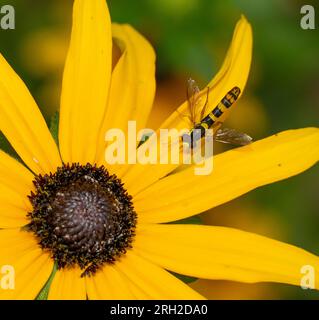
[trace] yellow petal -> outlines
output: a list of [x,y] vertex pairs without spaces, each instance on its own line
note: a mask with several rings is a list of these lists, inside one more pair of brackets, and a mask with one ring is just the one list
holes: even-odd
[[105,111],[111,72],[112,43],[111,36],[111,24],[108,9],[105,0],[77,0],[74,2],[72,36],[70,46],[64,71],[63,79],[60,114],[60,118],[59,139],[62,158],[64,162],[78,162],[85,164],[88,162],[93,163],[96,156],[96,149],[99,131]]
[[177,173],[164,178],[134,197],[134,206],[139,215],[140,223],[149,222],[154,223],[174,221],[194,215],[234,199],[258,187],[284,179],[302,172],[316,163],[319,158],[319,128],[306,128],[286,131],[256,142],[247,146],[228,151],[213,157],[213,170],[211,174],[199,176],[194,174],[194,167],[190,167]]
[[222,227],[213,227],[193,225],[148,225],[139,231],[134,247],[142,256],[164,268],[182,274],[207,279],[220,279],[252,283],[257,282],[275,282],[300,285],[303,275],[302,271],[304,266],[312,266],[315,271],[316,289],[319,289],[319,258],[297,247],[254,234],[234,229]]
[[[101,136],[98,144],[99,148],[97,162],[100,164],[105,164],[105,157],[104,155],[106,146],[105,139],[105,134],[108,129],[115,128],[120,129],[126,132],[128,120],[136,120],[137,131],[145,127],[153,102],[155,91],[155,53],[149,42],[142,37],[138,32],[128,25],[112,24],[112,30],[113,40],[120,49],[122,54],[113,71],[112,76],[108,105],[101,132]],[[118,173],[120,167],[113,165],[111,171]]]
[[32,179],[33,181],[33,174],[17,161],[0,150],[0,228],[9,228],[20,227],[27,224],[28,222],[26,215],[32,208],[30,203],[27,197],[33,188]]
[[[123,258],[114,265],[116,269],[121,271],[142,293],[142,299],[143,298],[162,300],[160,299],[181,299],[185,300],[200,299],[204,299],[203,297],[181,281],[161,268],[147,261],[131,251],[128,251]],[[139,296],[136,298],[140,299],[141,297]],[[136,290],[135,294],[138,294]]]
[[[238,22],[234,31],[232,42],[222,66],[220,70],[207,86],[199,93],[202,96],[201,100],[198,104],[195,114],[196,118],[196,122],[200,121],[200,112],[206,102],[207,91],[207,87],[209,88],[208,102],[210,107],[210,111],[217,105],[229,90],[236,86],[241,89],[241,96],[244,91],[250,70],[252,57],[252,45],[253,39],[251,26],[243,15]],[[190,117],[189,105],[186,100],[178,109],[167,118],[161,126],[163,128],[180,128],[191,127],[194,125],[187,120],[187,116]],[[225,110],[223,114],[219,119],[222,123],[228,116],[230,112],[237,105],[233,105],[231,109]]]
[[[38,246],[33,234],[17,229],[11,229],[9,230],[0,230],[0,269],[6,266],[12,266],[14,271],[14,289],[4,289],[0,287],[0,299],[35,299],[49,278],[53,268],[53,262],[47,253],[44,253]],[[12,271],[6,268],[6,275],[9,276]],[[4,274],[1,270],[1,275],[0,280],[4,281]]]
[[135,298],[129,287],[129,280],[119,272],[111,265],[106,265],[92,277],[86,277],[86,283],[88,298],[91,300],[130,300]]
[[85,300],[86,296],[85,279],[80,276],[83,271],[78,268],[71,268],[69,269],[62,269],[57,271],[54,277],[50,287],[48,298],[50,300]]
[[32,208],[30,203],[28,206],[26,197],[24,198],[19,194],[4,186],[0,184],[0,228],[12,228],[21,227],[28,224],[29,220],[27,218],[27,214]]
[[0,130],[2,131],[21,158],[34,173],[47,173],[54,170],[61,162],[57,147],[50,133],[43,117],[36,103],[25,85],[0,53]]
[[[251,26],[243,16],[237,24],[233,37],[232,42],[225,60],[221,69],[214,78],[208,85],[210,89],[209,98],[209,102],[210,110],[219,103],[223,96],[231,89],[236,86],[240,87],[243,93],[250,69],[252,53],[252,33]],[[130,195],[134,195],[174,170],[179,165],[169,164],[147,165],[137,164],[122,176],[126,186],[130,191]],[[185,129],[194,126],[189,120],[185,122],[185,119],[189,119],[189,109],[188,102],[186,101],[159,127],[165,129]],[[207,92],[206,88],[201,91],[202,98],[198,106],[199,111],[205,103],[205,96]],[[228,112],[225,112],[220,120],[223,122],[228,115]],[[143,179],[138,178],[143,174]],[[201,114],[198,110],[197,115]],[[151,143],[151,138],[149,142]]]

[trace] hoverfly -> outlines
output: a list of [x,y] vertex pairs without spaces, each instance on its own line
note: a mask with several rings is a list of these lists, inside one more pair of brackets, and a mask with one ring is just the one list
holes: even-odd
[[188,79],[187,96],[190,118],[191,123],[192,121],[192,128],[189,133],[182,135],[182,143],[188,143],[190,148],[193,149],[196,145],[206,134],[206,129],[218,128],[213,137],[215,141],[239,146],[243,146],[251,143],[252,139],[249,135],[239,132],[234,129],[224,128],[220,128],[223,122],[219,121],[219,117],[236,102],[241,92],[240,87],[234,87],[226,94],[212,111],[206,114],[206,110],[209,104],[208,102],[209,88],[207,88],[207,94],[205,103],[200,114],[200,120],[196,122],[196,110],[199,104],[201,98],[200,95],[200,90],[196,83],[193,79]]

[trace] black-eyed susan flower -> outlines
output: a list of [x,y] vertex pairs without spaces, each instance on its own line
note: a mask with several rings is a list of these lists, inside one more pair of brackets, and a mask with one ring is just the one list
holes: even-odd
[[[75,0],[72,37],[64,72],[61,98],[58,148],[35,102],[24,84],[1,55],[0,62],[0,128],[26,166],[1,151],[0,155],[0,265],[12,265],[15,271],[14,290],[0,289],[1,299],[35,299],[51,278],[48,299],[199,299],[204,298],[172,274],[176,273],[206,279],[225,279],[251,283],[267,281],[300,285],[302,266],[309,265],[319,269],[319,258],[299,248],[257,235],[229,228],[198,225],[165,224],[192,216],[237,197],[255,188],[298,174],[315,164],[319,157],[319,129],[312,128],[287,131],[243,147],[214,156],[214,172],[206,176],[195,176],[192,166],[175,171],[177,165],[109,165],[104,158],[105,143],[104,134],[110,128],[126,129],[128,120],[134,119],[142,129],[150,113],[155,90],[154,64],[155,58],[152,48],[144,38],[128,25],[111,24],[105,0]],[[252,38],[251,27],[244,17],[237,25],[232,43],[222,68],[209,85],[211,89],[210,104],[215,105],[231,87],[237,86],[244,89],[251,62]],[[186,102],[162,124],[161,128],[178,128],[184,125],[179,115],[187,109]],[[123,53],[112,70],[112,39]],[[319,284],[316,277],[316,289]]]

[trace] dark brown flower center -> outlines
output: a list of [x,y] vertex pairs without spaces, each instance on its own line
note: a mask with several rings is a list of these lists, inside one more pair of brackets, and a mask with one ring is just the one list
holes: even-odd
[[102,264],[113,262],[130,247],[134,233],[136,222],[136,215],[132,205],[131,198],[127,193],[119,179],[114,175],[110,175],[104,167],[98,167],[88,164],[84,166],[74,164],[72,165],[64,165],[53,174],[36,176],[34,183],[36,191],[29,197],[33,206],[33,210],[29,215],[31,222],[27,228],[35,233],[42,248],[50,250],[53,258],[57,263],[59,268],[79,265],[84,271],[82,275],[89,275],[95,272]]

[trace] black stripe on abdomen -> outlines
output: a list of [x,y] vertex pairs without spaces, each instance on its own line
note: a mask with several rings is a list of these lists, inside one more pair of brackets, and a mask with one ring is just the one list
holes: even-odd
[[232,103],[225,97],[224,97],[221,102],[222,102],[223,105],[227,108],[231,107]]
[[223,112],[220,108],[216,107],[215,108],[212,112],[213,115],[217,118],[219,118],[223,113]]
[[202,123],[206,123],[209,129],[212,125],[213,125],[215,121],[208,115],[200,122]]

